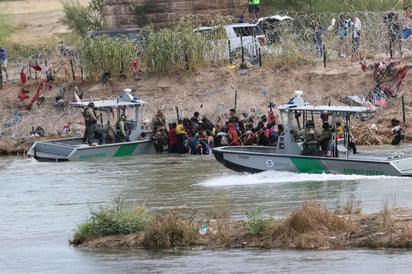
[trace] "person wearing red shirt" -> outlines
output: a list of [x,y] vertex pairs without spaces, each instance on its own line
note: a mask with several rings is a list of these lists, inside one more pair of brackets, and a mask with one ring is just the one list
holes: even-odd
[[177,144],[178,143],[177,140],[176,125],[177,127],[176,122],[173,122],[169,124],[168,138],[169,142],[168,147],[168,152],[171,153],[178,153]]

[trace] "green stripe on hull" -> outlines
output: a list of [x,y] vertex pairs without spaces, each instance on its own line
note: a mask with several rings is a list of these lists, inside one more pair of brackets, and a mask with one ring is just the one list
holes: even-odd
[[304,158],[290,158],[290,159],[295,166],[298,171],[302,173],[323,173],[327,172],[327,171],[323,165],[320,160],[316,159]]
[[115,157],[128,156],[133,155],[134,152],[138,145],[139,144],[128,144],[120,146],[113,156]]

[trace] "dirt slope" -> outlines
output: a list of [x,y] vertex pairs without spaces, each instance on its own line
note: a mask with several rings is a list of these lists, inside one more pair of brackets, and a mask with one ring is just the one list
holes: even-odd
[[[158,108],[162,108],[168,120],[176,120],[176,107],[179,107],[179,114],[184,117],[191,117],[194,111],[199,111],[203,115],[216,122],[224,122],[230,108],[236,106],[239,114],[253,115],[257,118],[266,113],[269,102],[283,104],[292,97],[295,90],[304,90],[304,98],[313,104],[340,104],[338,100],[348,95],[365,96],[374,84],[372,71],[362,71],[358,60],[343,59],[330,56],[325,69],[321,60],[317,60],[312,64],[291,69],[287,66],[276,67],[263,63],[262,67],[252,67],[244,73],[237,68],[226,66],[207,68],[191,73],[182,73],[161,77],[145,78],[137,82],[130,78],[123,80],[116,80],[104,86],[100,84],[78,81],[74,82],[66,75],[60,73],[52,89],[42,92],[48,102],[40,108],[35,105],[31,112],[23,111],[28,124],[18,131],[24,133],[12,135],[12,139],[20,138],[29,131],[32,125],[39,125],[45,128],[47,135],[54,135],[69,121],[81,119],[80,114],[71,112],[62,114],[53,107],[55,97],[58,93],[58,86],[67,86],[66,101],[71,99],[75,84],[79,87],[85,98],[95,98],[119,94],[123,88],[131,88],[135,94],[147,101],[145,119],[150,120]],[[60,24],[59,20],[63,14],[60,1],[0,1],[0,8],[13,12],[17,23],[20,27],[15,35],[29,39],[30,33],[38,37],[68,30]],[[22,65],[9,61],[11,82],[5,83],[0,91],[0,109],[4,110],[3,120],[6,122],[10,120],[14,111],[22,111],[22,106],[17,96],[20,90],[19,72]],[[389,122],[391,118],[402,118],[401,100],[397,98],[389,98],[387,107],[379,111],[373,120],[364,123],[367,128],[374,123],[378,125],[378,134],[390,134],[390,126]],[[405,99],[407,114],[411,111],[411,100],[408,88],[412,80],[412,73],[406,75],[401,88]],[[40,80],[33,80],[28,82],[29,96],[33,95]],[[387,60],[387,56],[376,56],[367,63]],[[409,64],[409,59],[403,59],[402,64]],[[412,134],[406,127],[407,136]],[[87,4],[88,0],[83,0],[81,4]],[[39,78],[45,78],[40,73]]]

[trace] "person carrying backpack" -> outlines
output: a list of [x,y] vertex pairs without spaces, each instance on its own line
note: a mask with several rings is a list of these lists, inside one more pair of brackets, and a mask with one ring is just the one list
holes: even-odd
[[227,133],[227,130],[224,126],[216,135],[215,137],[214,144],[215,147],[224,146],[225,146],[229,145],[229,141]]

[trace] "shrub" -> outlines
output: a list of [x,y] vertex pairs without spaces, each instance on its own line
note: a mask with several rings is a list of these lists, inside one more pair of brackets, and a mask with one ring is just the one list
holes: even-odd
[[101,28],[103,25],[103,16],[104,0],[91,0],[88,7],[84,7],[76,0],[61,0],[63,7],[65,15],[61,22],[66,25],[72,30],[78,34],[85,35],[87,31]]
[[248,231],[254,234],[258,235],[263,233],[268,226],[270,220],[265,220],[261,210],[260,208],[255,209],[257,210],[251,211],[247,211],[246,214],[248,220],[243,223],[243,227]]
[[101,208],[97,211],[93,210],[91,212],[91,217],[84,222],[78,225],[78,227],[70,243],[76,245],[80,244],[86,240],[92,238],[109,235],[126,234],[134,233],[139,231],[143,231],[150,222],[151,222],[152,218],[147,212],[144,205],[137,205],[128,209],[124,208],[123,200],[117,199],[114,207],[109,207]]
[[198,239],[198,230],[199,224],[191,218],[186,218],[174,209],[168,212],[158,214],[155,219],[147,228],[144,241],[143,242],[143,246],[147,248],[151,248],[155,249],[190,246],[192,244]]
[[290,216],[285,222],[285,223],[289,228],[292,231],[299,233],[303,233],[319,231],[339,231],[345,228],[345,223],[343,219],[330,212],[325,208],[321,207],[317,202],[309,201],[304,203],[301,209],[293,211]]

